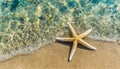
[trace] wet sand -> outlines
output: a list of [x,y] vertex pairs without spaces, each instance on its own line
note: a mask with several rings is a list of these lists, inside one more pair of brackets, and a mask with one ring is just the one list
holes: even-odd
[[104,42],[92,40],[93,39],[86,38],[85,41],[89,43],[98,49],[95,51],[90,50],[80,45],[78,47],[76,52],[73,57],[72,61],[68,62],[68,58],[69,54],[72,44],[73,43],[57,42],[53,43],[45,46],[41,48],[33,53],[29,55],[23,55],[17,56],[6,61],[2,62],[0,62],[0,69],[120,69],[120,45],[117,43]]

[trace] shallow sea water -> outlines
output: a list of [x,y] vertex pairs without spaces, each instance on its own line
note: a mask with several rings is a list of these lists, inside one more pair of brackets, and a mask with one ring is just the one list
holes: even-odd
[[76,30],[77,33],[79,34],[87,30],[92,28],[93,30],[91,34],[88,36],[96,40],[109,41],[114,41],[112,42],[119,41],[120,39],[120,0],[0,0],[0,61],[10,58],[17,55],[24,54],[29,54],[35,50],[46,44],[48,44],[54,42],[56,37],[60,36],[62,37],[69,36],[70,34],[67,22],[70,22]]

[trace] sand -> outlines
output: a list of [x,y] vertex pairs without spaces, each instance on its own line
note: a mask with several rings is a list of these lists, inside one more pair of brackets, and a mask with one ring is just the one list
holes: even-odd
[[120,69],[120,45],[117,43],[104,42],[92,40],[92,39],[87,38],[84,40],[97,48],[97,51],[93,51],[86,48],[80,45],[78,47],[76,52],[73,57],[72,61],[68,62],[68,58],[71,46],[72,46],[72,43],[56,42],[45,46],[41,48],[33,53],[29,55],[23,55],[17,56],[8,60],[4,61],[5,62],[0,62],[0,69]]

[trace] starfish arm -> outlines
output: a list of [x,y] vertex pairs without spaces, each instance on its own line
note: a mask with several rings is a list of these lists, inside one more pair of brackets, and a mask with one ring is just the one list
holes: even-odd
[[74,37],[78,36],[77,35],[74,29],[70,23],[68,22],[69,27],[71,32],[73,36]]
[[56,40],[64,41],[71,42],[75,39],[73,38],[63,38],[57,37]]
[[91,49],[95,50],[97,49],[83,40],[81,39],[80,38],[79,43]]
[[78,42],[77,41],[76,39],[74,42],[73,40],[73,45],[69,58],[69,60],[70,62],[76,50]]
[[89,34],[92,30],[93,29],[89,29],[89,30],[83,33],[78,36],[80,38],[82,38],[88,35],[89,35]]

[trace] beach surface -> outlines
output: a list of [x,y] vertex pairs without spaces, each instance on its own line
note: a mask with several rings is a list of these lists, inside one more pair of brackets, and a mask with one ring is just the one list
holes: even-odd
[[17,56],[5,61],[1,62],[0,63],[0,69],[120,69],[120,46],[116,41],[115,43],[109,42],[96,41],[89,38],[85,38],[85,41],[97,48],[97,50],[95,51],[90,50],[80,45],[78,47],[75,54],[74,55],[72,61],[68,62],[68,59],[71,47],[72,47],[72,43],[60,42],[55,42],[51,44],[43,46],[43,47],[31,54],[27,55],[21,55]]

